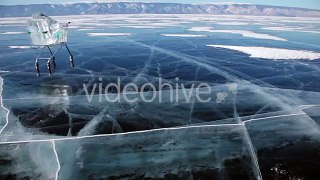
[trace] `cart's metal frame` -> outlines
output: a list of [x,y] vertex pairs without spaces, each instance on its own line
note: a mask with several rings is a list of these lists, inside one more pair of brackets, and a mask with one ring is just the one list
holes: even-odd
[[[55,70],[56,66],[55,58],[56,54],[60,51],[62,47],[66,47],[67,50],[69,54],[69,62],[71,67],[74,68],[74,61],[73,56],[69,48],[66,43],[60,43],[58,49],[54,52],[50,47],[50,45],[46,45],[42,46],[40,52],[37,56],[35,60],[35,65],[36,71],[38,76],[40,76],[40,68],[39,61],[42,60],[46,60],[47,62],[47,67],[49,74],[50,77],[52,73]],[[49,49],[48,50],[51,56],[49,57],[41,57],[45,49]],[[55,46],[57,45],[53,45],[51,46]]]

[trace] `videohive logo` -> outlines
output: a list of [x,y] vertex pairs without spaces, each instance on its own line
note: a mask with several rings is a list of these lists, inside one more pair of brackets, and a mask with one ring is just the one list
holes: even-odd
[[183,102],[211,102],[215,98],[215,103],[221,103],[225,102],[227,97],[238,93],[238,84],[228,82],[223,85],[225,87],[214,91],[214,87],[206,83],[194,83],[186,85],[183,83],[179,83],[180,78],[176,77],[173,83],[163,82],[162,78],[158,78],[158,83],[152,83],[150,82],[138,85],[134,83],[122,83],[119,76],[116,83],[108,83],[104,86],[101,76],[98,83],[88,84],[83,83],[83,90],[90,104],[93,100],[97,100],[100,102],[106,101],[109,102],[119,102],[124,101],[130,103],[139,102],[137,101],[148,102],[153,102],[157,101],[161,103],[164,102],[170,102],[174,103]]

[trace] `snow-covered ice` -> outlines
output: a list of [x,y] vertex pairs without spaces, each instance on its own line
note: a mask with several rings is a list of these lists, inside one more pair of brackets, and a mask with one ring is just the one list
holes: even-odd
[[76,30],[83,31],[97,31],[99,29],[89,28],[81,28]]
[[320,34],[320,31],[311,30],[307,30],[302,27],[293,27],[287,26],[284,26],[280,27],[264,27],[260,29],[262,29],[276,31],[283,31],[296,32],[307,33],[311,33]]
[[87,33],[87,35],[92,36],[129,36],[132,34],[128,33]]
[[192,34],[161,34],[162,36],[173,37],[208,37],[206,35]]
[[9,48],[14,49],[28,49],[37,48],[37,46],[8,46]]
[[286,39],[274,36],[268,34],[264,34],[256,33],[252,31],[242,30],[216,30],[210,27],[194,27],[188,30],[191,31],[203,32],[220,33],[224,33],[239,34],[243,36],[244,37],[259,39],[266,39],[280,41],[287,41]]
[[220,23],[215,23],[221,25],[236,26],[240,26],[249,25],[249,23],[243,22],[218,22]]
[[4,33],[0,33],[0,34],[7,35],[11,35],[24,34],[28,34],[25,32],[2,32]]
[[254,58],[273,59],[281,60],[300,59],[313,60],[320,59],[320,53],[311,51],[301,50],[282,49],[280,48],[261,47],[247,46],[237,46],[217,45],[206,45],[210,47],[211,47],[228,49],[242,52],[249,55]]

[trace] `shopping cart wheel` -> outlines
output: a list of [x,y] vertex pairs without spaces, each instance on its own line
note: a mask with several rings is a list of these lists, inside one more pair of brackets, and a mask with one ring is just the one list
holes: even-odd
[[36,61],[35,66],[37,74],[37,76],[41,76],[40,75],[39,63],[37,62]]
[[71,68],[74,68],[74,62],[72,54],[70,57],[69,55],[69,59]]
[[51,65],[49,60],[47,63],[48,73],[49,71],[49,75],[50,77],[52,72],[51,69]]

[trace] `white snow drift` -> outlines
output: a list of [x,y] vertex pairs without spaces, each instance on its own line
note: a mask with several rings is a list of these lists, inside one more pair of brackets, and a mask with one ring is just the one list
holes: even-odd
[[87,35],[92,36],[129,36],[132,34],[128,33],[87,33]]
[[320,31],[308,30],[304,30],[303,28],[299,27],[292,27],[288,26],[285,26],[281,27],[268,27],[260,28],[266,30],[278,31],[282,31],[297,32],[309,33],[313,33],[320,34]]
[[208,37],[205,35],[191,34],[161,34],[162,36],[173,37]]
[[286,39],[274,36],[268,34],[264,34],[256,33],[251,31],[241,30],[215,30],[210,27],[193,27],[188,31],[205,32],[220,33],[224,33],[239,34],[245,37],[259,39],[267,39],[281,41],[287,41]]
[[37,48],[37,46],[9,46],[9,48],[14,49],[26,49]]
[[22,34],[26,34],[26,32],[2,32],[4,33],[0,33],[0,34],[7,35],[15,35]]
[[236,26],[249,25],[249,23],[243,22],[220,22],[215,24],[221,25]]
[[302,59],[313,60],[320,59],[320,53],[311,51],[301,50],[280,49],[280,48],[259,47],[240,46],[236,46],[216,45],[206,45],[210,47],[221,48],[229,49],[242,52],[249,55],[254,58],[274,59],[281,60],[298,59]]

